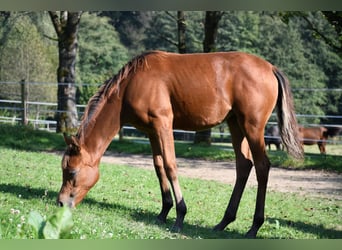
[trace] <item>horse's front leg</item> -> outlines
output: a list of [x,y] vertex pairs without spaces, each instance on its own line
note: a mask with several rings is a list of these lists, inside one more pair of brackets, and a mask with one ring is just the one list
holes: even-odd
[[187,211],[187,208],[182,194],[180,185],[178,179],[176,160],[174,146],[174,141],[172,127],[172,121],[164,123],[160,126],[156,126],[156,137],[159,141],[158,145],[159,145],[163,161],[163,165],[165,173],[163,176],[165,179],[165,174],[166,175],[169,182],[170,182],[176,203],[176,220],[174,225],[172,229],[174,231],[180,231],[183,227],[183,223],[185,215]]
[[169,212],[173,205],[173,201],[171,193],[167,176],[164,169],[163,160],[161,153],[159,149],[159,144],[152,135],[151,137],[150,135],[150,141],[153,153],[153,160],[156,173],[157,176],[159,181],[161,191],[162,199],[162,209],[158,216],[157,217],[158,222],[162,223],[166,223],[166,219]]
[[171,185],[176,203],[176,219],[175,223],[173,227],[173,231],[180,231],[183,227],[183,223],[185,215],[186,215],[187,209],[181,190],[180,184],[179,184],[177,167],[174,146],[174,141],[172,129],[169,129],[162,133],[161,139],[161,143],[163,155],[163,159],[164,167],[167,177]]

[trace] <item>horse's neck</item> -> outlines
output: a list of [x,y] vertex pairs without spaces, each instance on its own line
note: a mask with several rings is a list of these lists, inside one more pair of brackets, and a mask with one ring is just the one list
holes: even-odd
[[91,156],[94,162],[98,162],[104,153],[114,137],[119,131],[121,126],[120,118],[121,108],[121,98],[115,97],[111,97],[110,102],[106,102],[99,112],[95,120],[92,128],[87,131],[84,131],[83,140],[83,144],[86,148],[88,152]]

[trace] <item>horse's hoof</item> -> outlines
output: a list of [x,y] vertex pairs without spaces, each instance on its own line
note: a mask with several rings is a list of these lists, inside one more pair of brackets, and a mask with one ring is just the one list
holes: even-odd
[[161,225],[166,224],[166,219],[162,218],[156,217],[155,222],[156,220],[156,224]]
[[213,229],[213,231],[223,231],[225,228],[226,227],[220,224],[217,224]]
[[250,231],[247,232],[245,236],[245,238],[251,239],[255,239],[256,237],[256,233],[250,230]]
[[173,233],[180,233],[182,230],[182,228],[178,226],[174,225],[175,226],[171,226],[173,227],[169,230]]

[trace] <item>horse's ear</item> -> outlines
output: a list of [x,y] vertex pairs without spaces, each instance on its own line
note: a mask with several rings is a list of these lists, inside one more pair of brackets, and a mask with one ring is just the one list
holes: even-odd
[[77,138],[76,137],[72,135],[70,136],[65,133],[63,133],[65,143],[69,146],[70,146],[77,151],[80,151],[80,145]]

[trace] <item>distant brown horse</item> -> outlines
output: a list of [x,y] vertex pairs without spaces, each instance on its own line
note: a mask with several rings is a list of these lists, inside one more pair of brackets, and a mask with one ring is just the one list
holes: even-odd
[[57,199],[60,206],[66,205],[73,207],[78,204],[95,184],[99,177],[98,166],[101,158],[109,144],[124,124],[131,124],[148,135],[152,149],[155,170],[159,180],[162,197],[162,209],[157,218],[164,223],[173,204],[171,189],[175,198],[177,216],[173,229],[180,230],[187,210],[178,179],[174,145],[173,128],[188,130],[200,130],[210,128],[224,121],[228,123],[236,156],[236,164],[237,178],[231,198],[223,218],[219,224],[215,226],[214,230],[222,230],[235,219],[240,200],[252,167],[255,166],[258,183],[257,197],[253,223],[246,236],[255,237],[264,220],[264,208],[270,163],[266,154],[264,139],[264,127],[277,103],[278,117],[282,138],[290,154],[298,158],[302,158],[302,148],[297,134],[298,132],[288,80],[277,68],[262,59],[252,55],[237,52],[196,54],[178,54],[154,51],[138,56],[122,68],[117,75],[105,82],[99,90],[90,100],[76,136],[64,136],[68,146],[62,161],[63,183]]
[[325,145],[326,147],[326,141],[328,137],[327,133],[328,129],[324,127],[305,127],[299,126],[299,134],[302,144],[307,145],[312,145],[317,144],[321,154],[326,154],[326,150]]

